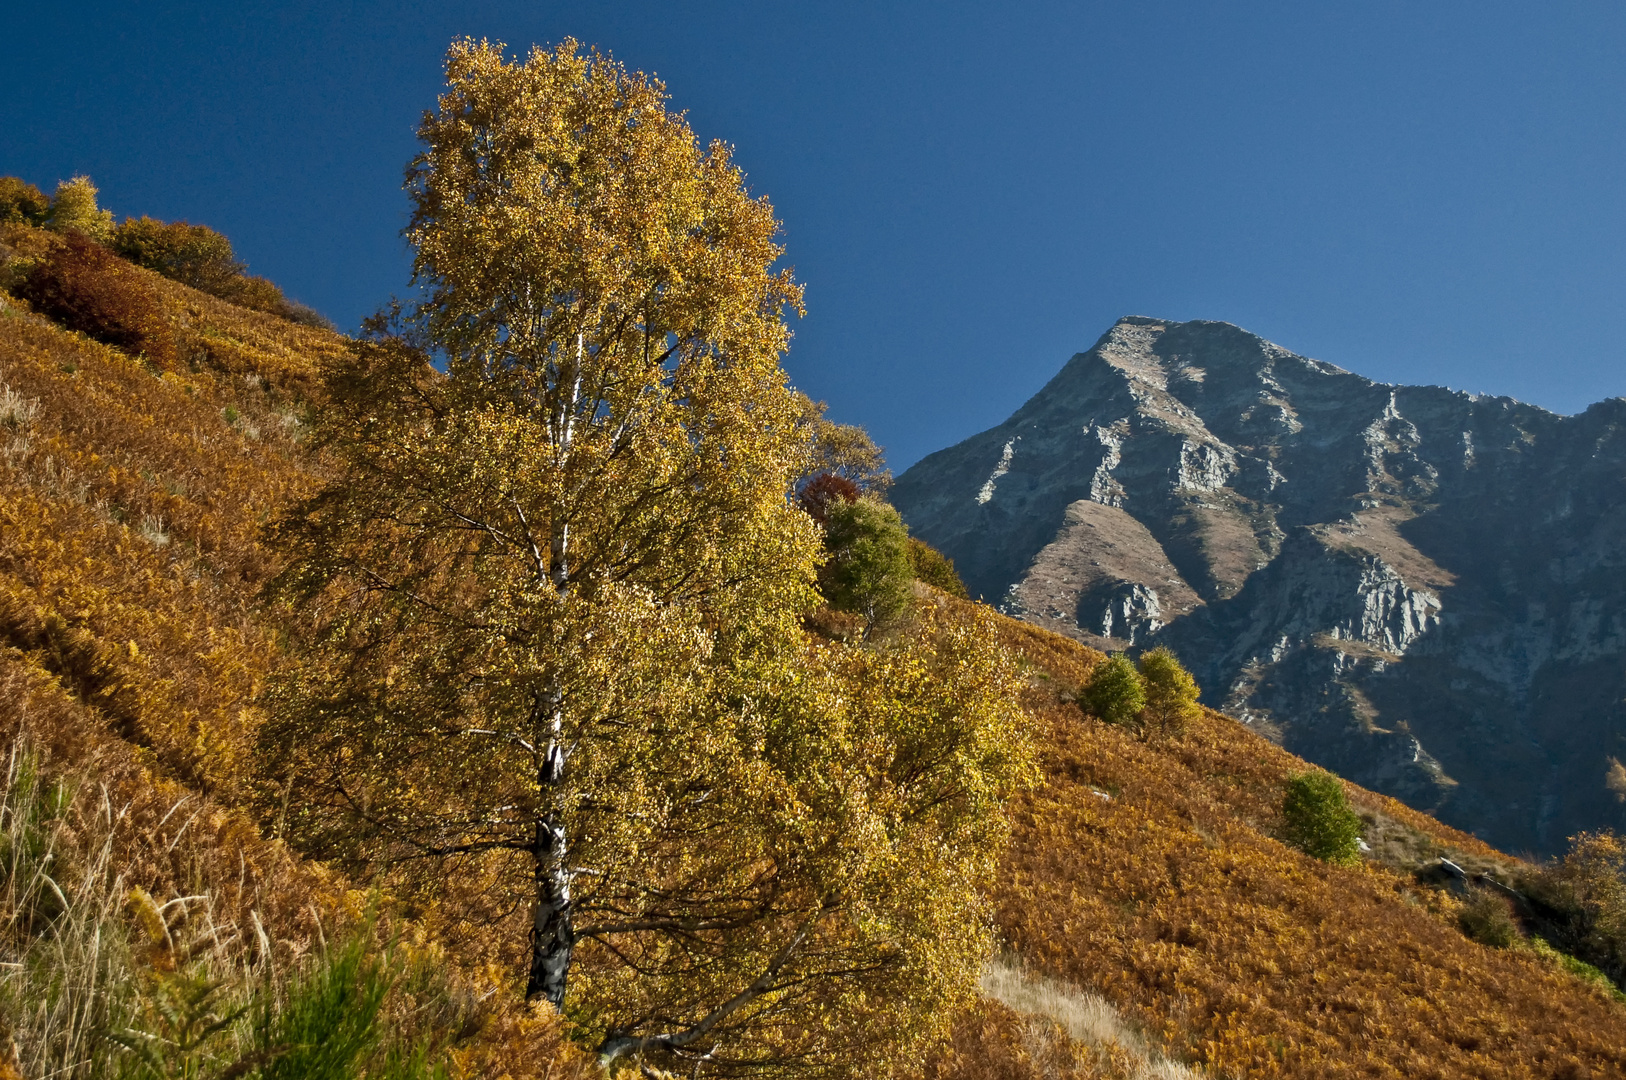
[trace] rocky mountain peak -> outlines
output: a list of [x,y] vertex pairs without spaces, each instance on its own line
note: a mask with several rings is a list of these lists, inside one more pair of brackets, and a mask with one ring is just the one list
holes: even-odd
[[924,459],[899,478],[893,497],[916,533],[951,555],[971,589],[1020,616],[1107,649],[1169,644],[1197,671],[1209,703],[1232,711],[1302,754],[1515,848],[1556,850],[1568,830],[1626,818],[1603,784],[1608,758],[1626,756],[1626,590],[1615,571],[1626,558],[1626,402],[1611,401],[1569,418],[1512,400],[1429,387],[1389,386],[1289,351],[1229,323],[1128,317],[1120,320],[1002,424]]

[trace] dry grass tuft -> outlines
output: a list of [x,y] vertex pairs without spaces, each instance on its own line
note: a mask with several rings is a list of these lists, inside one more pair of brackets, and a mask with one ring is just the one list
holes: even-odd
[[[1049,1022],[1068,1040],[1081,1046],[1102,1062],[1115,1062],[1127,1080],[1200,1080],[1202,1074],[1171,1059],[1153,1047],[1104,998],[1050,978],[1032,975],[1013,957],[998,958],[986,968],[980,984],[983,994],[1026,1017]],[[1029,1025],[1029,1037],[1043,1045],[1047,1032],[1047,1025]]]

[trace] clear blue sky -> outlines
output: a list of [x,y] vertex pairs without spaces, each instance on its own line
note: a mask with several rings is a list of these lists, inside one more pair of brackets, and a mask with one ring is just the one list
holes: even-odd
[[250,266],[347,327],[406,285],[401,170],[414,151],[413,124],[438,92],[440,56],[453,36],[492,37],[518,49],[574,35],[663,78],[701,136],[732,141],[755,190],[772,197],[810,307],[786,362],[796,383],[887,444],[895,468],[1001,420],[1122,313],[1230,320],[1293,349],[1379,379],[1508,394],[1566,413],[1626,391],[1626,7],[1617,3],[1375,2],[863,3],[366,3],[14,3],[4,13],[0,170],[42,185],[86,171],[115,212],[202,221],[228,234]]

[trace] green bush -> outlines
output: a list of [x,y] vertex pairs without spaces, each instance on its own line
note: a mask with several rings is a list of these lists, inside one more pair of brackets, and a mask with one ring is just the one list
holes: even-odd
[[65,326],[145,359],[160,371],[174,367],[176,352],[173,333],[156,298],[134,269],[107,250],[77,232],[69,232],[51,255],[35,263],[16,291],[38,311]]
[[1288,781],[1282,807],[1288,842],[1314,857],[1333,863],[1352,864],[1358,861],[1361,821],[1350,807],[1342,784],[1335,776],[1324,772],[1311,772],[1294,776]]
[[348,1080],[355,1075],[356,1065],[370,1055],[382,1037],[378,1016],[393,979],[385,963],[367,955],[366,940],[359,934],[296,982],[280,1009],[266,1008],[257,1024],[258,1044],[265,1048],[288,1048],[272,1057],[259,1074],[266,1080]]
[[266,1080],[437,1080],[445,1075],[444,1067],[431,1063],[427,1044],[407,1041],[387,1022],[382,1008],[400,974],[390,955],[372,952],[366,926],[298,972],[281,995],[269,980],[250,982],[212,978],[197,963],[177,971],[151,971],[144,1006],[133,1026],[111,1030],[106,1037],[125,1052],[120,1075],[127,1080],[169,1080],[174,1077],[243,1076]]
[[50,201],[39,188],[18,178],[0,176],[0,222],[19,222],[31,225],[38,225],[45,219],[50,207]]
[[1500,949],[1511,947],[1523,941],[1523,936],[1510,911],[1508,901],[1503,897],[1488,890],[1476,889],[1458,915],[1459,926],[1468,938],[1488,946]]
[[908,540],[908,552],[913,574],[915,578],[948,594],[963,599],[968,598],[966,587],[957,573],[951,560],[936,549],[923,541],[911,536]]
[[1112,656],[1094,668],[1079,695],[1079,702],[1086,712],[1106,722],[1138,728],[1140,714],[1147,701],[1140,677],[1132,663],[1122,654]]
[[1139,662],[1139,670],[1146,703],[1140,714],[1141,725],[1148,734],[1164,737],[1177,737],[1185,733],[1202,712],[1198,703],[1199,691],[1194,679],[1170,650],[1160,647],[1143,655]]
[[831,607],[863,616],[867,633],[899,614],[908,606],[913,573],[908,551],[908,533],[896,509],[869,495],[850,502],[835,498],[825,509],[826,544],[831,556],[820,572],[820,586]]

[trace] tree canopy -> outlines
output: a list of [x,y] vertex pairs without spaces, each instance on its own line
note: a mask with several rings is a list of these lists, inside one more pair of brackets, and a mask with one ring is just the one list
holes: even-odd
[[941,1025],[949,1007],[971,992],[986,942],[981,896],[1003,836],[1002,796],[1031,769],[1015,706],[1016,674],[987,627],[938,627],[928,617],[882,649],[811,641],[800,620],[814,604],[820,533],[791,497],[810,460],[805,406],[778,366],[801,289],[781,270],[772,207],[750,195],[721,143],[701,148],[658,84],[570,41],[511,63],[496,44],[460,42],[447,54],[448,89],[418,130],[425,148],[407,172],[421,301],[401,314],[401,336],[377,335],[332,367],[316,446],[332,461],[334,481],[285,517],[274,533],[289,561],[271,593],[294,609],[303,664],[275,690],[262,744],[270,804],[293,842],[433,897],[451,887],[484,889],[493,921],[528,915],[525,994],[560,1006],[608,1065],[629,1057],[719,1073],[883,1063]]
[[1202,712],[1198,704],[1199,690],[1195,680],[1169,649],[1160,647],[1141,655],[1138,665],[1145,701],[1139,717],[1142,728],[1149,736],[1174,737],[1184,734]]
[[909,601],[913,570],[909,555],[907,530],[895,508],[868,494],[849,502],[840,498],[832,499],[823,509],[829,559],[820,570],[820,585],[830,606],[862,616],[867,633],[902,614]]
[[1314,857],[1334,863],[1353,863],[1358,861],[1361,821],[1350,806],[1342,784],[1337,777],[1325,772],[1308,772],[1289,778],[1282,807],[1288,841]]
[[1079,703],[1089,713],[1106,722],[1123,725],[1133,725],[1146,702],[1144,688],[1133,664],[1128,658],[1120,654],[1110,656],[1094,668],[1079,695]]

